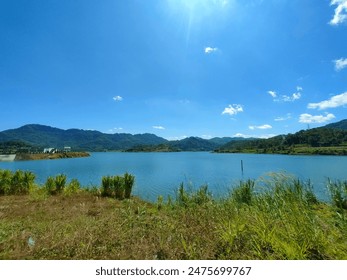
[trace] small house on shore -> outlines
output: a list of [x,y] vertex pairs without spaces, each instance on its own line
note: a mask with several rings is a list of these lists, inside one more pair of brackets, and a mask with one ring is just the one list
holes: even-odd
[[43,153],[46,153],[53,154],[57,152],[57,149],[55,148],[44,148]]
[[66,145],[63,149],[64,152],[71,152],[71,147],[67,146]]

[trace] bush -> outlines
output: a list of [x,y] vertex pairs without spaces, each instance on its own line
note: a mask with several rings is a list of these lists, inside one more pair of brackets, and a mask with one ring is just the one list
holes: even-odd
[[55,176],[55,182],[56,188],[58,193],[60,193],[64,190],[66,183],[66,175],[62,174]]
[[124,194],[125,198],[129,199],[131,196],[132,189],[134,184],[135,178],[134,176],[128,173],[125,173],[124,176],[124,182],[125,192]]
[[118,199],[130,198],[135,179],[135,177],[128,173],[126,173],[122,176],[106,176],[102,177],[101,195],[107,197],[114,197]]
[[81,186],[78,180],[76,179],[72,179],[71,181],[64,190],[64,194],[69,195],[78,193],[80,190]]
[[115,198],[120,199],[124,199],[125,195],[125,181],[123,177],[119,176],[114,176],[113,179],[113,183]]
[[48,194],[55,195],[63,192],[66,185],[66,175],[62,174],[61,174],[54,177],[49,176],[46,181],[45,185],[46,191],[47,189]]
[[0,195],[4,195],[9,194],[11,186],[12,174],[12,172],[8,170],[0,170]]
[[113,178],[110,176],[103,176],[102,178],[101,195],[107,197],[112,197],[113,195]]
[[17,195],[28,194],[31,188],[33,187],[35,179],[35,175],[32,172],[28,171],[24,171],[18,170],[14,173],[8,170],[0,170],[0,194],[5,195],[9,195],[13,194]]
[[47,189],[48,194],[52,194],[52,195],[56,194],[56,190],[55,181],[54,177],[49,176],[46,180],[45,185],[46,191]]

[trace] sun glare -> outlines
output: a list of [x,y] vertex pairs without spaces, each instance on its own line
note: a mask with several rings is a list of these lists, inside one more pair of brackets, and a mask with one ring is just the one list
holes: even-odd
[[218,25],[222,19],[225,19],[233,5],[235,0],[167,0],[168,6],[171,13],[182,23],[186,24],[186,41],[189,42],[192,33],[195,28],[200,28],[204,25]]
[[219,12],[224,9],[228,8],[233,0],[168,0],[168,2],[171,8],[175,10],[179,10],[182,12],[192,14],[192,13],[196,16],[208,16],[216,12]]

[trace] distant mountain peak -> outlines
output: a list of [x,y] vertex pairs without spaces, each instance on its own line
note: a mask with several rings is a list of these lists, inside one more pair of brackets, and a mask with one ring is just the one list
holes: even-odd
[[15,129],[11,129],[0,132],[0,142],[10,141],[13,140],[26,142],[34,146],[45,147],[50,147],[61,148],[65,146],[71,147],[75,150],[93,151],[116,150],[123,150],[140,144],[149,145],[155,145],[165,143],[168,141],[167,140],[152,134],[133,135],[124,133],[120,134],[108,134],[97,131],[78,129],[73,128],[65,130],[45,125],[37,124],[28,124]]

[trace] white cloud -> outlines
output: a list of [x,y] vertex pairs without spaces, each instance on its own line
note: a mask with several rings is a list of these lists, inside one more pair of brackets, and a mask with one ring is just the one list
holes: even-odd
[[255,135],[251,135],[240,133],[237,133],[231,137],[235,137],[250,138],[259,138],[266,139],[276,136],[276,134],[269,134]]
[[214,47],[205,47],[204,51],[207,55],[208,54],[218,51],[218,48]]
[[273,120],[278,121],[283,121],[287,120],[291,118],[291,114],[289,113],[284,117],[278,117]]
[[309,103],[308,106],[309,109],[316,109],[323,110],[329,108],[334,108],[342,106],[347,105],[347,92],[346,92],[339,95],[336,95],[332,97],[328,100],[326,100],[316,103]]
[[335,116],[334,115],[329,113],[325,113],[325,116],[321,115],[316,115],[314,116],[310,114],[301,114],[299,120],[300,123],[308,123],[306,124],[313,123],[322,123],[327,122],[335,118]]
[[223,114],[235,115],[241,112],[243,112],[243,108],[242,105],[236,104],[232,104],[234,105],[228,105],[230,106],[226,107],[222,113]]
[[347,0],[331,0],[330,6],[331,5],[336,5],[334,17],[331,19],[329,23],[332,25],[338,25],[346,21],[347,19]]
[[297,93],[293,93],[291,96],[283,95],[282,97],[282,101],[287,102],[292,102],[301,98],[301,95],[298,91]]
[[120,96],[117,96],[113,97],[113,100],[116,101],[122,101],[123,99],[124,98]]
[[346,66],[347,68],[347,58],[341,58],[337,60],[332,61],[335,63],[335,70],[338,71],[339,71],[345,68]]
[[273,98],[277,97],[277,95],[275,91],[271,91],[271,90],[266,93],[270,94]]
[[152,126],[153,129],[165,130],[165,127],[161,126]]
[[301,98],[301,93],[303,90],[304,89],[300,86],[297,86],[296,88],[296,92],[291,95],[281,95],[279,98],[277,92],[271,90],[267,92],[267,93],[273,97],[273,101],[278,102],[293,102]]
[[256,129],[263,129],[261,130],[267,129],[271,129],[272,127],[271,125],[265,124],[264,125],[256,126],[249,126],[249,129],[253,130]]

